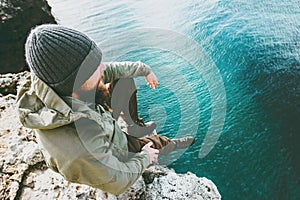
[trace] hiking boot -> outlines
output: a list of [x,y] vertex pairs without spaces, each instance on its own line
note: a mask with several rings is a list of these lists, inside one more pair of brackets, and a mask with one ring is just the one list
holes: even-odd
[[188,147],[192,145],[195,141],[194,137],[190,136],[186,137],[176,139],[172,139],[170,143],[159,150],[159,154],[162,155],[166,156],[170,154],[173,151],[177,149],[183,149]]
[[188,147],[192,145],[193,143],[194,145],[195,140],[193,136],[189,136],[185,137],[176,139],[172,139],[172,140],[175,144],[175,149],[183,149]]
[[[156,126],[156,125],[154,121],[150,121],[143,124],[147,127],[150,127],[151,131],[153,129],[153,131],[147,135],[151,136],[156,135],[157,135],[156,128],[155,130]],[[152,128],[154,127],[154,129]]]

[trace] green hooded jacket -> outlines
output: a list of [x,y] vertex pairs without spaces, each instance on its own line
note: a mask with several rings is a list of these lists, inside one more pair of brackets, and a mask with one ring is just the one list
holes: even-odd
[[[99,104],[95,110],[89,107],[88,103],[78,100],[68,96],[60,97],[45,83],[32,73],[30,77],[18,91],[18,110],[21,123],[26,127],[35,130],[40,148],[49,167],[63,176],[69,181],[89,185],[114,194],[118,194],[122,193],[136,181],[150,163],[149,153],[145,150],[129,156],[126,137],[112,117],[110,112],[105,111]],[[113,62],[111,63],[105,63],[106,67],[103,80],[106,83],[121,78],[130,78],[148,75],[151,71],[150,67],[140,62]]]

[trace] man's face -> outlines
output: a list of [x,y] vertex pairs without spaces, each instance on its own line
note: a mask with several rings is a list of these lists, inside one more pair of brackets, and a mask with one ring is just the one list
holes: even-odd
[[107,67],[103,64],[100,64],[100,65],[97,69],[83,85],[78,89],[72,93],[72,97],[88,102],[95,103],[95,94],[99,89],[103,88],[103,84],[101,80],[102,80],[103,72],[106,68]]

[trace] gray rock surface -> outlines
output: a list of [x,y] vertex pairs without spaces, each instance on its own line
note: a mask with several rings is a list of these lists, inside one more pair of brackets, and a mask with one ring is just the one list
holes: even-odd
[[0,28],[0,73],[17,72],[23,71],[26,68],[24,54],[24,46],[26,38],[31,28],[39,24],[48,23],[56,23],[54,18],[51,14],[51,9],[48,5],[46,0],[0,0],[0,21],[1,19]]
[[[116,196],[88,186],[68,182],[60,175],[47,168],[42,155],[39,150],[34,131],[23,127],[19,122],[16,110],[16,96],[11,93],[6,95],[0,95],[0,171],[0,199],[6,200],[21,199],[25,200],[58,199],[62,200],[77,199],[106,199],[113,200],[136,199],[149,200],[172,199],[195,199],[199,200],[206,199],[220,199],[221,197],[216,187],[213,182],[205,178],[199,178],[192,173],[178,174],[173,170],[159,165],[149,167],[136,183],[123,194]],[[1,91],[6,91],[5,88],[16,88],[23,79],[27,72],[16,75],[10,74],[0,76],[0,85]]]
[[[17,89],[18,85],[20,82],[25,80],[25,76],[29,74],[29,72],[28,72],[24,71],[26,72],[21,72],[17,74],[7,73],[9,74],[0,74],[0,93],[2,96],[5,95],[11,94],[16,95],[17,93]],[[5,102],[5,98],[4,100],[3,104]]]

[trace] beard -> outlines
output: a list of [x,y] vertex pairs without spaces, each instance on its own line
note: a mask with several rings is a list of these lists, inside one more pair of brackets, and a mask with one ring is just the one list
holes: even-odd
[[95,99],[95,103],[102,106],[103,107],[107,110],[110,111],[112,110],[111,105],[111,96],[113,87],[113,83],[109,83],[109,85],[99,85],[96,89]]
[[109,85],[105,85],[103,84],[96,86],[98,87],[91,90],[77,90],[76,93],[78,95],[78,99],[80,99],[80,100],[88,103],[94,105],[100,105],[107,110],[111,111],[111,101],[112,85],[110,82]]

